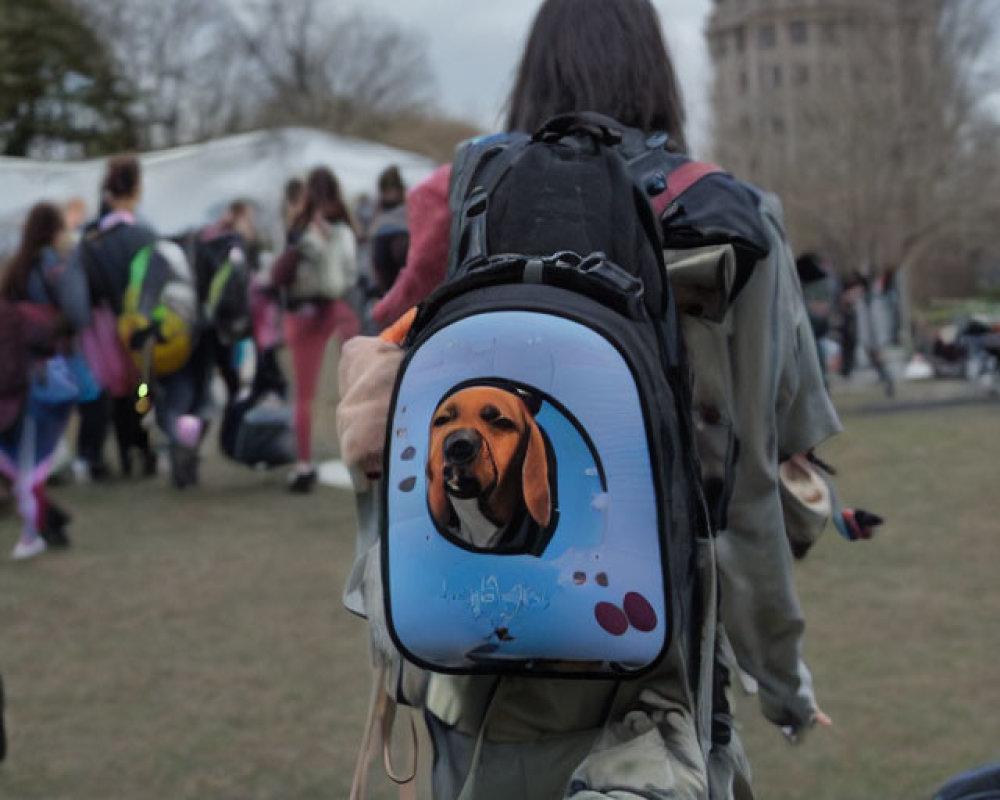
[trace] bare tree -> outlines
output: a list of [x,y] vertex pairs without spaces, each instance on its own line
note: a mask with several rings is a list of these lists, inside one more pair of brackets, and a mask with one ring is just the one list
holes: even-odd
[[716,131],[719,157],[749,149],[751,178],[781,194],[797,246],[825,250],[845,270],[871,271],[889,266],[920,274],[928,260],[936,260],[943,246],[965,241],[968,255],[989,243],[982,237],[997,223],[989,218],[987,197],[996,195],[1000,173],[996,147],[1000,123],[983,108],[989,87],[997,85],[985,59],[995,33],[985,0],[872,0],[863,4],[843,4],[837,59],[827,58],[809,84],[788,81],[761,103],[754,116]]
[[74,0],[86,13],[113,54],[121,75],[130,83],[135,100],[132,114],[144,135],[141,144],[146,148],[171,146],[226,133],[245,125],[250,115],[242,80],[253,66],[247,58],[233,13],[223,0],[172,0],[168,2],[151,3],[144,0]]
[[435,86],[423,40],[386,19],[357,12],[344,15],[330,11],[328,5],[317,0],[301,0],[293,4],[282,0],[255,0],[240,29],[244,45],[270,89],[261,121],[320,125],[340,132],[369,135],[383,120],[412,112],[427,104]]

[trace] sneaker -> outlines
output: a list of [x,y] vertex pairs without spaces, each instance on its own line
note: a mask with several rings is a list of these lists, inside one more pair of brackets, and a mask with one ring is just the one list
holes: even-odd
[[85,460],[79,458],[73,461],[72,467],[72,471],[75,482],[79,485],[86,485],[92,483],[92,478],[90,464]]
[[18,561],[23,560],[27,560],[42,554],[46,551],[47,547],[45,540],[39,536],[27,540],[20,538],[11,553],[10,558]]
[[50,502],[46,512],[45,524],[40,534],[49,548],[64,549],[71,544],[66,532],[66,528],[71,521],[71,516],[58,506]]
[[111,471],[109,467],[105,462],[101,461],[102,462],[91,463],[89,466],[90,478],[95,481],[105,481],[111,477]]
[[182,489],[197,485],[199,481],[198,469],[199,459],[197,450],[185,447],[178,444],[171,444],[170,449],[171,479],[175,488]]
[[317,480],[317,473],[315,469],[311,469],[305,472],[299,471],[295,471],[289,476],[288,485],[288,489],[291,493],[304,494],[310,493],[315,485]]

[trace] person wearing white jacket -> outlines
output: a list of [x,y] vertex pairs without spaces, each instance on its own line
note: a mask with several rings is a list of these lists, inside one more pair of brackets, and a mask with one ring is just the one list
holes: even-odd
[[273,271],[273,283],[285,290],[286,312],[284,319],[285,339],[292,356],[295,397],[294,421],[298,454],[298,462],[290,478],[289,489],[297,493],[308,493],[316,482],[316,473],[311,461],[311,414],[327,344],[334,335],[342,343],[360,332],[359,319],[344,298],[354,285],[356,278],[356,236],[336,178],[328,168],[318,167],[311,172],[306,180],[304,205],[292,224],[289,236],[289,247],[276,262]]

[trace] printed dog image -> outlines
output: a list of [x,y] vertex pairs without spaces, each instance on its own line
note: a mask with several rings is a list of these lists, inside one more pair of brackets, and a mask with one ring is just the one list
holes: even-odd
[[477,386],[461,390],[445,398],[435,411],[431,425],[430,451],[427,466],[428,499],[432,516],[439,527],[475,548],[503,552],[531,552],[534,538],[548,527],[554,513],[550,479],[554,469],[544,436],[523,397],[512,391],[490,386]]

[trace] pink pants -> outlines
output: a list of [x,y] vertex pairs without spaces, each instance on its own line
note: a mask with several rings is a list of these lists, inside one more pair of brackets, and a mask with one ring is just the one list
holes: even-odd
[[355,313],[344,300],[336,300],[331,302],[308,304],[284,315],[284,330],[286,343],[291,352],[293,365],[295,404],[294,420],[299,460],[305,462],[311,460],[311,416],[326,346],[331,336],[336,336],[341,344],[348,339],[360,333],[360,323]]

